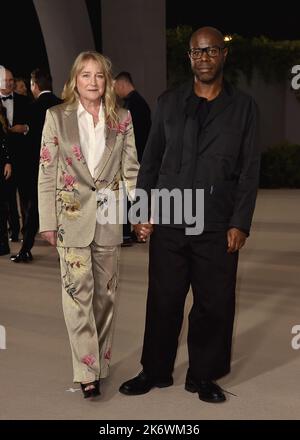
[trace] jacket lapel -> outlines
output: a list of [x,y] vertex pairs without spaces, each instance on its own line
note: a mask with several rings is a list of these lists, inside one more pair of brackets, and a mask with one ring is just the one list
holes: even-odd
[[[70,144],[70,150],[74,146],[80,146],[80,139],[78,123],[77,116],[77,103],[73,104],[67,105],[64,113],[65,119],[65,123],[67,139]],[[88,168],[87,164],[85,160],[81,160],[78,164],[78,167],[81,167],[83,176],[87,178],[91,182],[93,182],[93,179]]]
[[96,170],[95,172],[95,176],[94,180],[95,182],[100,179],[101,176],[104,171],[107,164],[112,154],[115,144],[117,132],[117,128],[112,128],[106,124],[105,127],[105,148],[101,159],[99,165]]

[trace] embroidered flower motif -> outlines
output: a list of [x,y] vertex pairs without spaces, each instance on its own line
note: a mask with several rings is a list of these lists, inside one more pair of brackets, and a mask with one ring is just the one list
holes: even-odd
[[67,157],[66,160],[66,162],[68,166],[72,166],[72,158],[71,157]]
[[83,357],[82,360],[83,363],[90,367],[95,363],[96,359],[94,355],[87,355]]
[[63,230],[61,223],[59,226],[58,224],[58,229],[57,233],[58,239],[62,244],[63,241],[63,236],[65,233],[64,228]]
[[111,350],[109,347],[109,350],[105,353],[104,358],[104,359],[109,360],[111,359]]
[[97,196],[96,201],[97,199],[97,208],[106,209],[107,209],[108,205],[108,196],[105,194],[98,193]]
[[75,297],[74,297],[76,293],[76,286],[75,288],[74,283],[70,283],[72,284],[65,285],[64,287],[67,293],[72,300],[72,303],[77,304],[73,301],[75,301]]
[[55,136],[54,135],[53,142],[55,146],[58,146],[59,142],[58,144],[58,138]]
[[81,216],[81,205],[80,201],[77,196],[78,192],[75,188],[76,184],[76,178],[70,175],[64,174],[63,173],[64,188],[58,192],[57,197],[57,202],[61,202],[59,214],[65,215],[68,219],[73,220],[80,216]]
[[79,201],[78,200],[74,200],[72,203],[66,204],[65,203],[64,209],[64,213],[68,219],[72,220],[75,219],[81,215],[80,210],[81,206]]
[[116,133],[120,133],[124,134],[126,131],[128,126],[132,119],[130,114],[128,111],[126,118],[122,121],[117,124],[118,125],[113,125],[110,123],[108,123],[109,128],[118,132]]
[[59,195],[58,201],[62,202],[62,213],[71,220],[75,219],[81,215],[80,210],[81,207],[80,202],[78,199],[77,200],[73,191],[62,191]]
[[40,160],[40,162],[43,167],[47,167],[50,163],[52,159],[51,156],[51,154],[48,148],[44,145],[43,145],[41,149]]
[[76,177],[73,176],[66,173],[64,173],[63,176],[63,180],[64,186],[66,190],[71,191],[73,190],[76,183]]
[[83,155],[80,147],[81,146],[75,145],[71,147],[73,148],[72,149],[73,153],[77,159],[79,161],[81,161],[83,159]]
[[81,275],[85,273],[87,271],[87,267],[85,263],[84,259],[81,255],[77,255],[73,252],[68,252],[65,258],[65,260],[67,264],[72,270],[76,272],[77,275]]
[[62,191],[59,196],[59,200],[61,201],[65,204],[73,204],[75,200],[74,193],[72,192]]

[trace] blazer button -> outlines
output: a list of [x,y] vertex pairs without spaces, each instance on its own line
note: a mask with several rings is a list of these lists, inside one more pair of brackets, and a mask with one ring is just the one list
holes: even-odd
[[95,187],[91,187],[92,192],[93,191],[96,191],[96,188]]

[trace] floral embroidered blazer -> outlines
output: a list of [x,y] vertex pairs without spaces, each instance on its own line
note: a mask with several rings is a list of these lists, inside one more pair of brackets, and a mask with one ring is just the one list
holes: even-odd
[[122,243],[122,225],[119,221],[114,224],[99,224],[96,219],[106,200],[104,195],[107,190],[114,191],[116,204],[121,203],[121,195],[120,184],[124,186],[128,194],[135,189],[139,165],[137,158],[131,114],[125,109],[118,109],[119,124],[113,128],[107,124],[105,129],[106,143],[104,152],[94,178],[90,173],[81,150],[78,124],[77,119],[77,103],[72,105],[68,104],[61,104],[53,107],[47,111],[42,137],[38,188],[39,202],[40,231],[57,230],[57,246],[66,247],[87,247],[94,239],[98,245],[109,246]]

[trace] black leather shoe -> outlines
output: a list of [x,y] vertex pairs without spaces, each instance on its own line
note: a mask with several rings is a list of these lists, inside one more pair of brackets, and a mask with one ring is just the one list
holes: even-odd
[[30,251],[26,252],[24,252],[20,251],[17,255],[12,255],[10,258],[12,262],[18,263],[22,262],[26,263],[33,260],[33,257]]
[[123,383],[119,389],[119,392],[126,395],[141,395],[149,392],[152,388],[156,387],[161,388],[168,387],[173,385],[173,378],[171,377],[165,380],[161,381],[156,381],[148,377],[145,372],[142,371],[139,375],[134,378]]
[[211,403],[220,403],[226,401],[226,398],[221,387],[212,381],[210,380],[202,380],[195,382],[191,379],[188,373],[187,375],[185,385],[185,389],[190,392],[195,393],[197,392],[200,400]]

